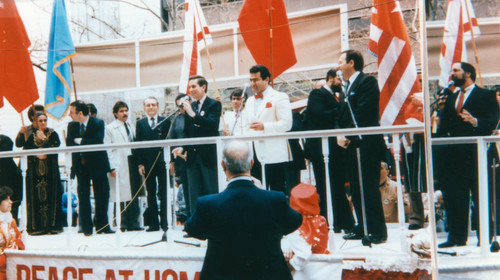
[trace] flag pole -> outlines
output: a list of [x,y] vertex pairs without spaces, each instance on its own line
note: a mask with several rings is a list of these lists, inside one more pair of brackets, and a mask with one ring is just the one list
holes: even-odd
[[[22,112],[18,113],[20,114],[22,125],[22,127],[26,127],[25,126],[24,118]],[[26,143],[28,139],[26,138],[28,138],[27,133],[27,129],[24,134],[25,141]]]
[[272,1],[269,1],[270,5],[269,10],[269,15],[270,27],[269,31],[270,39],[270,65],[271,83],[271,87],[274,88],[274,84],[273,65],[273,35],[272,16]]
[[69,59],[70,61],[71,75],[72,79],[73,89],[75,97],[75,101],[78,100],[77,95],[76,85],[74,71],[73,62],[72,58]]
[[468,1],[465,1],[466,9],[467,13],[468,21],[471,27],[471,31],[472,45],[474,53],[475,59],[477,66],[480,83],[481,87],[483,87],[483,83],[482,76],[481,72],[479,59],[475,41],[474,30],[474,26],[471,20]]
[[[222,99],[218,89],[215,77],[213,66],[211,60],[211,58],[209,48],[206,40],[206,36],[205,31],[202,25],[201,24],[200,11],[198,11],[198,5],[194,5],[197,10],[198,22],[199,22],[201,27],[201,31],[203,35],[203,39],[205,46],[205,50],[208,60],[210,70],[214,85],[215,89],[215,96],[222,104]],[[224,111],[222,111],[221,114],[221,118],[223,126],[225,131],[227,130],[227,126],[224,119]],[[193,42],[194,44],[198,42]],[[196,25],[195,28],[196,30]],[[75,93],[76,95],[76,90]]]
[[[428,70],[429,68],[427,52],[428,48],[427,41],[427,30],[425,16],[425,5],[424,1],[420,1],[418,10],[419,14],[420,28],[420,45],[422,77],[422,89],[424,97],[424,120],[425,152],[427,193],[430,198],[434,193],[434,185],[433,162],[432,148],[431,129],[431,124],[430,99]],[[433,280],[439,279],[437,248],[436,222],[435,219],[435,209],[429,199],[428,203],[429,209],[430,249],[431,247],[431,276]]]

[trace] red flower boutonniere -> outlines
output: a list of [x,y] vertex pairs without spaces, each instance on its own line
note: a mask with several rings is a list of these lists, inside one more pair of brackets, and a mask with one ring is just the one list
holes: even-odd
[[271,102],[267,102],[265,108],[271,108],[272,107],[272,103]]

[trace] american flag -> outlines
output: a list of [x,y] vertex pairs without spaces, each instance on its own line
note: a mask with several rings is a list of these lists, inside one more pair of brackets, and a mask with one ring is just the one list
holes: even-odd
[[407,105],[411,103],[411,96],[420,90],[420,88],[417,77],[417,71],[414,57],[412,51],[410,42],[404,22],[399,1],[381,0],[374,0],[374,6],[372,10],[370,32],[369,50],[377,57],[378,63],[378,83],[380,91],[379,112],[380,110],[380,122],[382,126],[401,124],[405,124],[404,113]]
[[467,61],[467,52],[465,42],[472,39],[472,34],[471,29],[473,28],[474,37],[480,34],[477,20],[470,0],[449,0],[448,5],[443,37],[443,42],[441,48],[440,61],[441,71],[439,83],[443,87],[447,85],[449,81],[449,76],[451,69],[453,63],[461,61]]
[[200,51],[208,45],[212,43],[212,38],[200,5],[198,0],[185,0],[185,25],[184,34],[183,57],[179,87],[179,92],[184,93],[188,92],[188,81],[190,76],[197,75],[202,75]]

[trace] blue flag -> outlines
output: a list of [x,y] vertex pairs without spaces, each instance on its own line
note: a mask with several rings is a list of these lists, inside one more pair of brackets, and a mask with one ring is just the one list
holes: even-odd
[[57,119],[63,118],[67,111],[69,106],[72,86],[71,79],[70,59],[76,55],[67,21],[66,9],[64,0],[54,0],[53,10],[51,24],[48,54],[45,101],[45,109],[48,114]]

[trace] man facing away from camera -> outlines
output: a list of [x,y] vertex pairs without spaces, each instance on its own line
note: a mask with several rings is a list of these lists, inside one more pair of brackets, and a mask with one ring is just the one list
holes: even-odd
[[287,198],[282,192],[261,190],[254,185],[250,176],[250,170],[253,164],[253,154],[249,144],[241,141],[231,141],[224,148],[222,166],[228,181],[228,186],[223,192],[198,198],[196,211],[187,222],[184,229],[190,236],[201,239],[208,239],[208,246],[200,278],[204,280],[209,279],[293,279],[280,247],[280,241],[283,236],[296,230],[302,223],[302,216],[289,206]]

